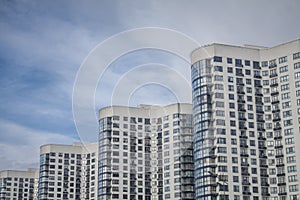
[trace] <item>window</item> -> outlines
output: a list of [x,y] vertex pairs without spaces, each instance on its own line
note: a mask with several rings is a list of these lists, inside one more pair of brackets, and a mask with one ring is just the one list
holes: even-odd
[[298,190],[298,185],[292,185],[290,186],[289,187],[289,191],[292,192],[297,192]]
[[227,58],[227,62],[228,64],[232,64],[232,58]]
[[250,66],[250,61],[249,60],[245,60],[245,66]]
[[296,89],[297,88],[300,87],[300,81],[296,81],[295,84]]
[[242,66],[242,60],[240,59],[235,59],[235,65],[238,66]]
[[215,84],[215,89],[218,90],[224,90],[224,85],[222,84]]
[[279,72],[281,73],[289,71],[288,70],[288,66],[283,66],[279,68]]
[[236,75],[243,75],[243,70],[240,68],[236,68]]
[[292,119],[288,119],[290,120],[284,120],[283,122],[284,126],[289,126],[293,125],[293,123]]
[[223,76],[221,75],[215,75],[214,78],[215,81],[223,81]]
[[262,61],[261,63],[262,67],[268,67],[268,61]]
[[224,108],[224,102],[216,101],[216,107],[223,108]]
[[251,70],[246,69],[245,72],[246,75],[251,75]]
[[222,57],[216,56],[215,55],[213,59],[214,61],[215,62],[222,62]]
[[275,67],[276,65],[276,59],[271,60],[269,62],[269,66],[271,67]]
[[300,76],[300,72],[298,72],[293,75],[295,75],[295,79],[298,79]]
[[236,166],[232,166],[232,169],[233,173],[238,173],[238,167]]
[[228,73],[233,73],[233,68],[232,67],[228,67],[227,70]]
[[292,110],[287,110],[289,111],[284,111],[283,113],[283,117],[286,118],[287,117],[291,117],[292,115]]
[[285,136],[292,135],[293,135],[293,129],[286,129],[285,128],[284,133]]
[[215,93],[215,98],[220,99],[224,99],[224,94],[222,93]]
[[299,69],[300,67],[300,62],[294,64],[294,69]]
[[263,80],[263,84],[264,86],[269,85],[269,80]]
[[[289,76],[287,75],[283,76],[280,77],[280,82],[285,82],[289,80]],[[296,73],[295,76],[296,78]],[[299,75],[300,75],[300,74],[299,73]]]
[[214,66],[214,71],[217,72],[223,72],[223,67],[221,66]]
[[257,61],[253,61],[253,67],[255,68],[259,68],[260,66],[259,67],[259,62]]
[[294,59],[299,59],[300,57],[300,52],[295,53],[293,55],[293,59],[296,60]]
[[294,164],[293,166],[289,166],[288,165],[287,170],[290,174],[290,172],[296,172],[297,170],[296,166]]
[[262,76],[268,76],[269,75],[269,71],[267,70],[263,71],[262,72]]
[[279,63],[282,63],[287,62],[287,56],[283,56],[285,57],[280,57],[279,59]]
[[290,89],[289,84],[283,84],[285,85],[281,85],[281,91],[289,90]]
[[282,105],[283,109],[290,108],[291,106],[291,102],[289,101],[287,102],[283,102]]
[[282,100],[289,99],[290,99],[290,92],[286,92],[288,93],[283,93],[281,96]]

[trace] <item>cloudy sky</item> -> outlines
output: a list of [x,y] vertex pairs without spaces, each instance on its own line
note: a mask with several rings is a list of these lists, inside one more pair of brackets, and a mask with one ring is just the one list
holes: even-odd
[[[97,128],[96,111],[103,106],[107,106],[113,103],[134,106],[140,103],[157,104],[166,104],[179,101],[190,101],[190,94],[188,90],[182,99],[177,90],[184,89],[189,80],[189,63],[181,57],[168,52],[157,49],[140,49],[117,57],[113,60],[99,79],[95,88],[93,109],[94,113],[84,123],[90,128],[84,133],[78,133],[73,118],[72,106],[73,88],[81,68],[94,50],[105,41],[118,37],[122,32],[145,27],[155,27],[175,32],[190,38],[200,45],[211,43],[222,43],[238,45],[253,44],[264,46],[271,46],[300,38],[300,0],[253,0],[249,1],[243,0],[206,1],[202,0],[180,1],[161,1],[157,0],[149,1],[110,1],[100,0],[96,1],[26,0],[1,0],[0,5],[0,118],[0,170],[7,169],[23,169],[29,167],[38,167],[38,154],[40,145],[48,143],[58,143],[69,144],[80,139],[82,134],[91,134],[90,140],[97,140]],[[123,95],[114,94],[114,91],[124,92],[128,88],[134,89]],[[120,40],[128,45],[137,42],[133,40]],[[179,80],[185,80],[185,84],[177,84]],[[108,53],[119,48],[117,44]],[[151,41],[157,39],[150,36]],[[83,96],[90,94],[82,92]],[[144,37],[149,40],[149,35]],[[185,44],[175,44],[180,46]],[[175,84],[177,89],[173,88]]]

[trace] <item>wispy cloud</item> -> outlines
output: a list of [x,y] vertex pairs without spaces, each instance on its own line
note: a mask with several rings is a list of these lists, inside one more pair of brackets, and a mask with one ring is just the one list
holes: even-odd
[[1,136],[0,145],[1,150],[0,155],[0,170],[5,169],[23,169],[29,167],[38,167],[39,157],[39,147],[43,144],[50,144],[54,143],[63,144],[69,144],[76,140],[75,138],[64,135],[58,133],[42,131],[23,126],[14,122],[0,119],[0,138]]

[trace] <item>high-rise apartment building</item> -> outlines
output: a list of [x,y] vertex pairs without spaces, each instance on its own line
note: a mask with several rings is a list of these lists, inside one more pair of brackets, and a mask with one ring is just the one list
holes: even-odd
[[196,199],[203,200],[221,199],[228,200],[299,200],[300,158],[300,149],[295,145],[300,144],[299,122],[300,122],[300,39],[270,48],[247,46],[243,47],[219,44],[214,44],[201,47],[192,52],[192,77],[194,124],[195,189]]
[[71,145],[50,144],[41,146],[40,151],[40,160],[39,179],[38,196],[39,200],[62,199],[85,199],[89,200],[93,199],[97,199],[98,185],[98,147],[97,143],[74,143]]
[[31,168],[26,171],[14,170],[6,170],[0,171],[0,199],[3,200],[20,200],[18,199],[27,200],[37,200],[37,196],[38,174],[38,169],[33,169]]
[[104,108],[99,111],[99,192],[99,200],[114,199],[146,200],[179,199],[194,199],[194,170],[193,159],[192,106],[189,104],[174,104],[163,107],[143,105],[136,107],[115,106]]

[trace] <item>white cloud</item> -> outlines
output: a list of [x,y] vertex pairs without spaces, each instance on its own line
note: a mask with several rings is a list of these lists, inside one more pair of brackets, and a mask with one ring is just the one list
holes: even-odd
[[36,130],[28,127],[23,126],[14,122],[0,119],[0,137],[1,135],[0,146],[1,151],[0,154],[0,170],[9,169],[25,169],[29,167],[39,167],[39,147],[44,144],[58,143],[59,144],[70,144],[74,142],[74,138],[64,135],[58,133],[54,133]]

